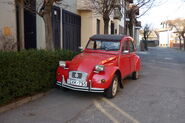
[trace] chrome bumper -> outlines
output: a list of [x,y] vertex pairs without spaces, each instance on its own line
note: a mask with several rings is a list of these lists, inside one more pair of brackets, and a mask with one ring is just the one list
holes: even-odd
[[73,90],[81,91],[90,92],[96,92],[100,93],[104,92],[104,89],[100,88],[92,88],[91,86],[87,87],[80,87],[69,84],[65,82],[64,78],[63,76],[62,82],[57,81],[56,85],[66,88]]

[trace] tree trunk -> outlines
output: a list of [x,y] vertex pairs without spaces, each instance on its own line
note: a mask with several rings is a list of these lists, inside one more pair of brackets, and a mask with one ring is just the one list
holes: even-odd
[[53,50],[54,49],[53,40],[52,26],[52,22],[51,13],[46,13],[46,15],[45,13],[43,17],[45,24],[45,33],[46,47],[47,50]]
[[109,23],[110,19],[109,18],[105,18],[103,19],[104,21],[104,34],[108,34],[109,32]]
[[129,34],[132,38],[133,36],[133,26],[130,21],[129,28]]
[[185,37],[183,38],[184,42],[184,52],[185,50]]
[[184,45],[183,46],[185,52],[185,35],[184,37],[185,32],[183,32],[185,31],[181,32],[181,37],[182,35]]
[[133,29],[134,19],[134,15],[133,17],[134,13],[135,12],[131,11],[129,13],[129,19],[130,19],[128,27],[129,29],[129,34],[132,38],[133,36]]
[[181,40],[181,36],[178,36],[180,43],[180,47],[179,45],[180,51],[182,49],[181,44],[182,46]]

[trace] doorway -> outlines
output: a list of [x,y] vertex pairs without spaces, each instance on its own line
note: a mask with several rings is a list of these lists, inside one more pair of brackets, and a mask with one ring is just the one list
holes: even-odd
[[[36,49],[36,14],[25,9],[24,10],[24,37],[25,45],[25,49]],[[33,8],[36,8],[36,1],[32,1],[31,3]]]

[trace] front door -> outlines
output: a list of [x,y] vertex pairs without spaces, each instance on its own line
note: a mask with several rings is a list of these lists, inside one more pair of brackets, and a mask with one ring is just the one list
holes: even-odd
[[123,78],[129,75],[130,73],[130,57],[129,48],[129,44],[128,40],[126,40],[121,43],[123,43],[122,46],[122,52],[120,56],[119,63],[119,67],[121,71],[122,76]]
[[[27,10],[28,9],[24,9],[24,35],[25,45],[25,49],[35,49],[36,47],[36,14]],[[36,4],[35,2],[31,2],[33,8],[36,8]]]
[[130,58],[131,68],[130,66],[131,72],[134,72],[136,67],[135,64],[135,60],[136,56],[135,52],[135,48],[132,40],[129,40],[129,44],[130,54]]

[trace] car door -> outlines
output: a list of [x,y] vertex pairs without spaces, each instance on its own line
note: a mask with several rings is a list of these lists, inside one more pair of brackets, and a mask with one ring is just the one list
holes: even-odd
[[129,45],[129,41],[127,40],[125,40],[123,41],[121,47],[122,45],[119,61],[119,67],[123,78],[127,76],[128,74],[129,76],[130,70],[130,60]]
[[129,40],[129,44],[130,58],[130,71],[131,73],[135,71],[135,60],[136,56],[135,49],[133,42],[133,40],[131,39]]

